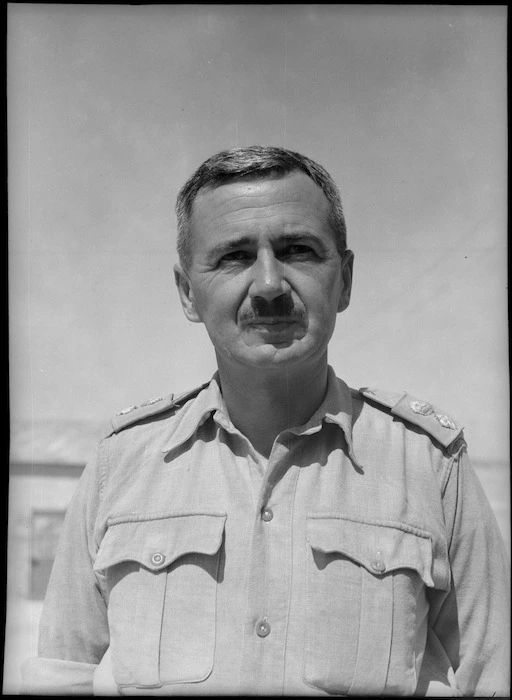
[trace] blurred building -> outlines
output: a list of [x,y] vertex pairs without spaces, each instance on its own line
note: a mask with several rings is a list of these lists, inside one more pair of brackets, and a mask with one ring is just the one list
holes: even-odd
[[40,600],[44,597],[65,513],[80,476],[88,458],[92,455],[96,444],[101,435],[102,424],[86,421],[49,420],[33,421],[25,420],[12,422],[10,440],[8,566],[8,594],[17,598]]

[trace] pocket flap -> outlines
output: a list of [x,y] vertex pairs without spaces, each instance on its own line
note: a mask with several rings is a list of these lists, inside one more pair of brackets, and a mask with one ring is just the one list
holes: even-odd
[[448,565],[437,568],[433,579],[432,550],[432,541],[429,533],[400,523],[387,524],[363,522],[335,516],[309,516],[307,524],[307,535],[310,546],[315,550],[325,553],[338,553],[361,565],[371,573],[378,576],[403,568],[415,570],[419,574],[426,586],[449,590],[449,578]]
[[181,513],[159,516],[121,516],[109,519],[108,528],[100,546],[93,570],[100,571],[124,561],[136,561],[153,572],[165,568],[184,554],[197,553],[212,555],[218,551],[221,545],[226,515],[218,513]]

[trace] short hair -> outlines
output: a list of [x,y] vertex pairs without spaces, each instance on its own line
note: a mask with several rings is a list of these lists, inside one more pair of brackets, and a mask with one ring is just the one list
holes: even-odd
[[219,186],[244,179],[253,180],[283,176],[291,172],[298,171],[304,172],[321,188],[327,199],[330,207],[329,222],[334,235],[338,251],[342,256],[347,246],[346,227],[340,193],[334,181],[325,168],[311,159],[297,152],[278,147],[254,145],[221,151],[204,161],[178,192],[176,204],[177,226],[178,231],[177,248],[180,263],[185,270],[191,265],[190,221],[194,202],[200,190],[214,189]]

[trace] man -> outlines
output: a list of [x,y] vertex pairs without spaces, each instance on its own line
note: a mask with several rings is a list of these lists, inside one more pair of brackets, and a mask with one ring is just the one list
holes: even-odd
[[470,465],[461,428],[445,413],[418,398],[371,389],[350,390],[327,364],[327,347],[338,315],[349,306],[354,254],[348,249],[341,200],[332,179],[322,167],[302,155],[281,148],[254,147],[222,152],[205,161],[181,190],[177,202],[179,263],[174,272],[186,319],[205,325],[216,352],[218,371],[210,382],[182,396],[153,401],[116,415],[85,472],[70,507],[51,578],[41,622],[39,658],[26,663],[26,689],[38,692],[117,692],[124,694],[497,695],[508,693],[508,611],[507,560],[494,516]]

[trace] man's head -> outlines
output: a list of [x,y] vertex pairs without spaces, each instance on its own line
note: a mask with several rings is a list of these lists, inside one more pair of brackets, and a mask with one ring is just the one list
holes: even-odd
[[[175,265],[175,277],[185,315],[190,321],[204,323],[216,350],[219,368],[250,368],[271,371],[286,369],[313,372],[326,364],[327,345],[334,329],[337,314],[348,306],[351,292],[353,253],[346,249],[346,236],[340,199],[334,184],[322,167],[301,156],[275,148],[253,147],[219,154],[204,163],[181,191],[177,208],[181,223],[180,265]],[[248,163],[257,160],[259,169],[250,170]],[[246,156],[245,175],[240,175],[241,163]],[[217,172],[215,181],[210,178],[213,171]],[[277,164],[281,156],[286,163]],[[211,174],[201,175],[203,168]]]
[[303,172],[322,190],[330,206],[330,224],[340,256],[344,253],[347,246],[345,221],[339,191],[333,179],[322,166],[304,155],[279,147],[254,145],[247,147],[225,150],[208,158],[187,181],[179,191],[176,204],[178,235],[177,247],[180,263],[183,269],[188,269],[191,262],[191,245],[190,222],[194,201],[200,191],[215,188],[234,181],[262,179],[283,176],[294,171]]

